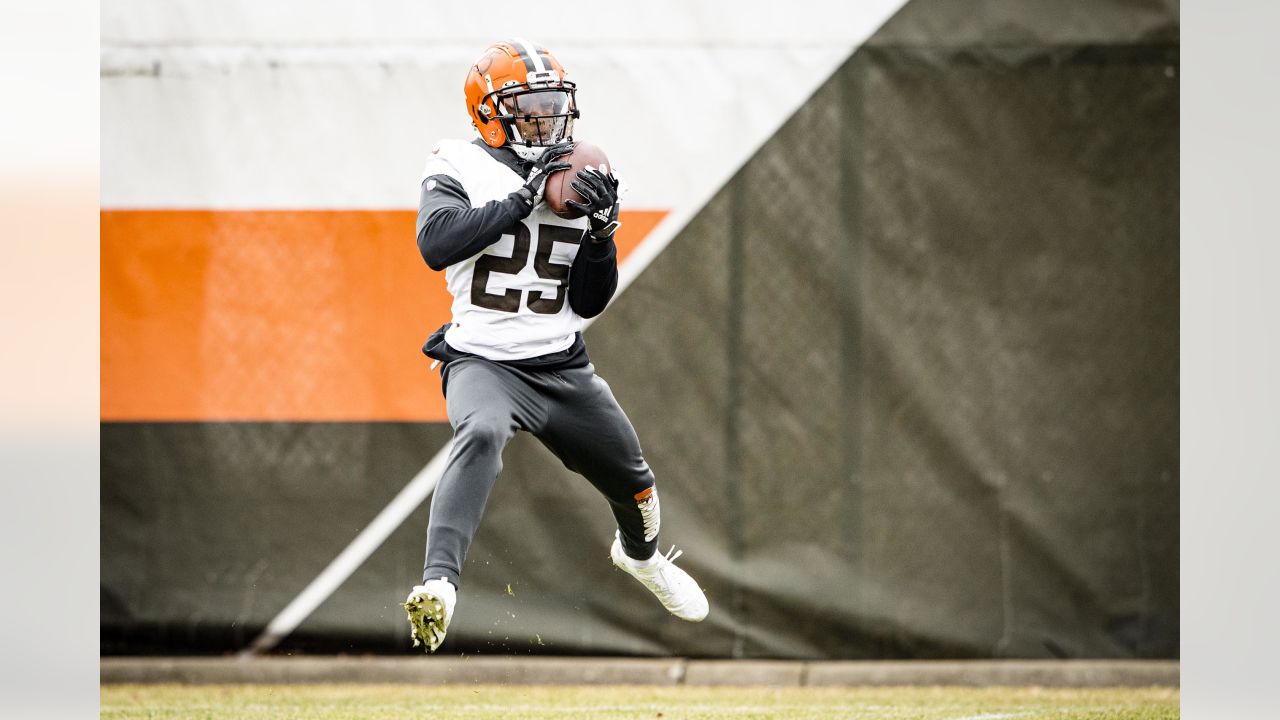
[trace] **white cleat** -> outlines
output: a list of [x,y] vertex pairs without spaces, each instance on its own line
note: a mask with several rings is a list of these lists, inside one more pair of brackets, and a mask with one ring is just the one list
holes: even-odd
[[427,580],[424,584],[415,586],[403,604],[411,626],[411,636],[414,648],[423,643],[426,652],[432,653],[436,651],[444,640],[456,601],[456,588],[445,578]]
[[673,546],[666,556],[656,552],[652,558],[646,561],[635,560],[625,554],[619,538],[615,535],[611,550],[611,557],[615,566],[634,577],[653,593],[672,614],[681,619],[693,622],[700,622],[708,615],[709,605],[704,593],[695,580],[686,572],[672,562],[683,554]]

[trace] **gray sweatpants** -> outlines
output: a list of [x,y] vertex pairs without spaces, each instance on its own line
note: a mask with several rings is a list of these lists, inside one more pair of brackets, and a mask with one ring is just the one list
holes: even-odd
[[527,371],[477,358],[464,358],[448,365],[447,408],[455,443],[446,468],[435,490],[430,512],[424,579],[446,577],[457,587],[462,566],[495,480],[502,467],[502,450],[519,429],[532,433],[570,469],[586,477],[610,502],[627,555],[644,560],[656,551],[659,518],[654,476],[643,457],[635,431],[604,380],[595,375],[593,366],[557,371]]

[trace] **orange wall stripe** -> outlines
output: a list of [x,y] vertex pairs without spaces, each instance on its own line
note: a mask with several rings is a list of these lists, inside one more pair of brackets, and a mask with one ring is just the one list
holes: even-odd
[[[101,416],[104,421],[446,421],[438,377],[419,348],[429,333],[449,319],[450,300],[442,275],[426,268],[413,241],[415,211],[288,211],[124,210],[101,212]],[[618,237],[620,257],[624,258],[665,215],[665,211],[626,211]]]

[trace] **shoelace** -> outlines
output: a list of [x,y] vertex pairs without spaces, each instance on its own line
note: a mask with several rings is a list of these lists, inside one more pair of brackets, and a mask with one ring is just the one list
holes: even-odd
[[655,564],[652,569],[655,575],[659,576],[661,580],[653,583],[651,589],[666,603],[676,598],[680,593],[677,582],[668,576],[666,571],[668,567],[672,567],[675,560],[682,556],[683,551],[678,549],[673,545],[662,558],[661,562]]

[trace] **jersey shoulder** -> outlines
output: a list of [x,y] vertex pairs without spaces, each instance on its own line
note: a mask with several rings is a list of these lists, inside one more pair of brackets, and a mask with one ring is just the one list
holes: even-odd
[[471,177],[492,172],[502,166],[486,152],[471,142],[453,139],[446,139],[438,142],[428,157],[419,182],[433,175],[448,175],[464,183]]

